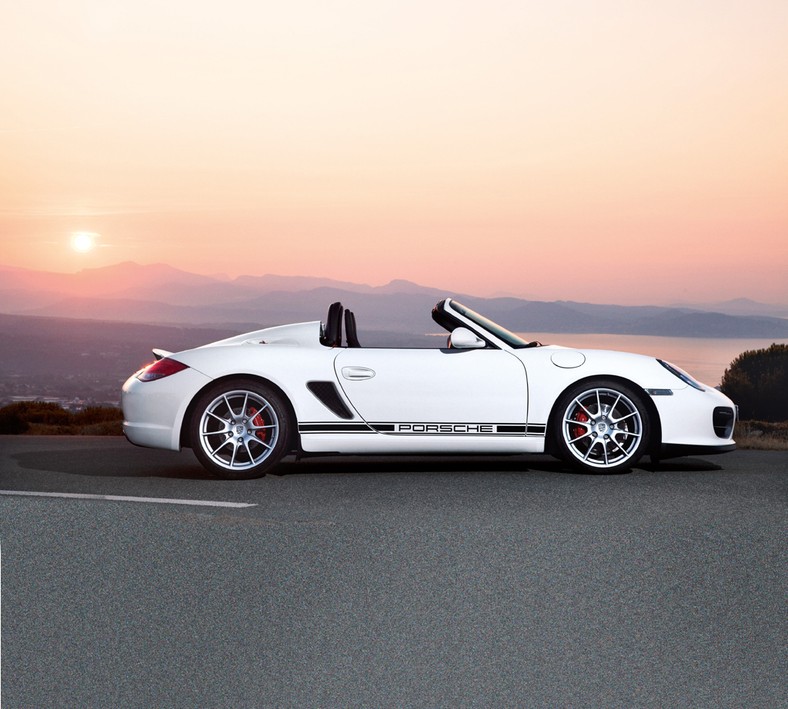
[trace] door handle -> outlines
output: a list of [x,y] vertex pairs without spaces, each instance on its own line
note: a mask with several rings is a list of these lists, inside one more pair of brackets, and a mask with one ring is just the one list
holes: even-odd
[[375,376],[375,371],[365,367],[350,366],[341,368],[342,377],[350,381],[358,381],[370,379]]

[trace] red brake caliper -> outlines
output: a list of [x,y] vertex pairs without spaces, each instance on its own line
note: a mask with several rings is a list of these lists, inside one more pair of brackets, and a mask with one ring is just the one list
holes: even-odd
[[[265,425],[262,416],[256,408],[250,406],[247,411],[247,415],[251,418],[251,422],[253,426],[261,426]],[[255,432],[256,437],[262,441],[265,441],[267,430],[265,429],[260,429]]]
[[[578,411],[573,417],[573,420],[583,423],[588,422],[590,419],[586,413],[582,411]],[[575,438],[578,438],[588,432],[585,427],[577,426],[572,426],[572,433]]]

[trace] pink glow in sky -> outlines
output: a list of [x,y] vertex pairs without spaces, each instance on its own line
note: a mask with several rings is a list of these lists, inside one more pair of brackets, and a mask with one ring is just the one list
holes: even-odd
[[[454,0],[266,1],[34,0],[6,4],[0,30],[0,264],[65,272],[123,261],[160,262],[201,273],[311,275],[378,284],[400,277],[454,291],[631,304],[718,300],[742,296],[788,304],[788,4],[783,0],[633,2],[629,1],[461,2]],[[77,232],[96,234],[96,248],[80,253],[69,247]]]

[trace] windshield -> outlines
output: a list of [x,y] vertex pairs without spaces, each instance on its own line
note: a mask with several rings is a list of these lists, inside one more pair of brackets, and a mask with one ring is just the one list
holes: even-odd
[[513,348],[522,348],[529,347],[529,343],[510,331],[458,302],[452,299],[450,307],[455,310]]

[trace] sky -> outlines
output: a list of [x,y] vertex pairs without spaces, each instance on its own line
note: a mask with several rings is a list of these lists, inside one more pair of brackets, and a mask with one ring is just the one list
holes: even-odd
[[[398,277],[455,292],[628,304],[720,301],[741,296],[783,305],[788,302],[788,7],[786,0],[666,0],[658,3],[635,0],[476,1],[450,0],[222,0],[30,0],[5,4],[0,37],[0,265],[69,272],[125,261],[167,264],[196,273],[309,275],[380,285]],[[77,233],[91,233],[95,247],[77,251],[71,243]]]

